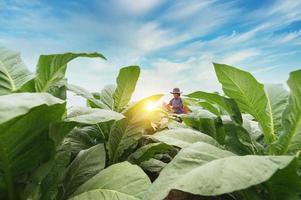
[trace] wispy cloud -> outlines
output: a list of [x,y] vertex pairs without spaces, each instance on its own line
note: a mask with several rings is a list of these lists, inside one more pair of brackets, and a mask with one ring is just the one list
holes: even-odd
[[232,65],[239,65],[241,62],[258,55],[260,54],[260,51],[259,51],[255,49],[247,49],[245,50],[244,50],[226,55],[225,56],[221,61],[222,63],[226,63]]
[[81,85],[92,91],[102,88],[105,84],[113,83],[120,66],[135,64],[142,65],[142,74],[137,89],[136,98],[147,95],[153,92],[167,92],[174,86],[182,87],[184,91],[190,91],[198,89],[209,90],[219,90],[220,87],[215,77],[212,62],[221,62],[238,66],[251,71],[263,80],[268,81],[277,76],[281,77],[279,71],[288,73],[294,66],[300,66],[301,40],[301,2],[288,0],[266,1],[261,2],[256,6],[249,7],[242,1],[209,1],[190,0],[184,1],[158,0],[146,1],[142,0],[132,1],[128,0],[86,1],[50,1],[0,0],[0,45],[20,50],[26,63],[34,70],[38,55],[42,53],[54,53],[68,51],[100,51],[108,57],[109,61],[89,60],[85,59],[72,62],[68,72],[69,80],[73,83]]
[[128,0],[113,0],[113,5],[123,12],[126,12],[134,15],[138,15],[145,14],[149,12],[153,9],[159,5],[164,1],[160,0],[147,0],[149,1],[141,0],[134,0],[136,1]]

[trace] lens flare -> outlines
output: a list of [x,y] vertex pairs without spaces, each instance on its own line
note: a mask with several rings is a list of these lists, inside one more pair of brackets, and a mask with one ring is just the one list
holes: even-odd
[[147,111],[152,111],[156,109],[158,107],[157,103],[153,102],[147,102],[145,108]]

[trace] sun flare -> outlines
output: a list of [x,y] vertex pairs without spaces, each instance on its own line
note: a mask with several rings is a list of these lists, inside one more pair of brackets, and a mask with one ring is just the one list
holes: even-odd
[[147,111],[151,111],[155,110],[158,106],[159,105],[155,102],[147,102],[145,108]]

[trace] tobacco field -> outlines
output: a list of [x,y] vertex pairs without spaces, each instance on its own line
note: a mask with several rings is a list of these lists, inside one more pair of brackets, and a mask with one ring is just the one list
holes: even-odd
[[[70,84],[66,78],[67,63],[81,57],[100,59],[106,59],[101,53],[68,53],[39,56],[34,74],[30,72],[22,61],[19,53],[5,48],[0,48],[0,200],[92,200],[96,199],[115,200],[156,200],[171,199],[182,200],[186,199],[223,200],[301,200],[300,167],[301,133],[301,70],[291,72],[288,76],[287,85],[277,84],[261,84],[250,73],[229,65],[213,63],[217,78],[224,92],[213,92],[197,91],[182,96],[185,105],[189,108],[189,113],[178,116],[183,122],[178,121],[160,105],[153,109],[146,109],[150,103],[158,103],[164,94],[152,94],[148,97],[135,101],[131,100],[140,72],[139,66],[129,66],[121,68],[115,82],[92,93],[81,87]],[[67,107],[67,91],[86,99],[86,107]]]

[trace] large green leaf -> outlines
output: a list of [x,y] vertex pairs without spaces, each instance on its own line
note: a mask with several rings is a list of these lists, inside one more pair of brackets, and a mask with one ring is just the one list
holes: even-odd
[[113,98],[115,90],[116,90],[116,86],[114,85],[108,85],[104,87],[101,91],[100,95],[100,99],[109,109],[114,110],[114,98]]
[[265,85],[265,90],[269,100],[270,100],[271,107],[273,119],[274,127],[274,132],[277,134],[279,134],[282,129],[282,116],[283,112],[287,106],[289,93],[285,87],[281,84],[271,84],[269,85]]
[[57,150],[54,158],[50,160],[48,164],[50,168],[51,169],[41,169],[47,172],[47,176],[37,183],[40,188],[40,196],[36,199],[43,200],[55,200],[58,194],[65,176],[66,174],[68,164],[69,165],[71,157],[71,146],[70,144],[68,145],[62,146]]
[[161,112],[159,109],[151,111],[146,110],[148,104],[151,103],[156,103],[160,100],[163,95],[161,94],[157,94],[142,99],[130,105],[122,112],[127,118],[131,123],[141,124],[145,129],[150,128],[152,122],[156,121],[159,118],[161,118]]
[[123,110],[127,104],[128,104],[135,89],[137,81],[139,77],[140,73],[140,68],[137,66],[131,66],[127,67],[121,68],[119,74],[116,81],[117,83],[117,87],[113,95],[114,103],[114,110],[119,111]]
[[52,156],[54,149],[54,145],[48,134],[48,130],[50,123],[61,120],[62,117],[65,111],[65,102],[45,93],[40,94],[30,93],[18,93],[20,94],[15,94],[0,96],[0,176],[3,178],[6,192],[6,199],[17,199],[17,191],[18,183],[22,185],[21,177],[31,172],[41,164],[46,161]]
[[184,122],[184,123],[192,128],[197,130],[210,136],[217,140],[220,144],[223,144],[225,137],[225,133],[222,125],[222,121],[220,117],[213,114],[206,110],[205,110],[196,109],[191,112],[185,115],[182,115],[181,118]]
[[290,77],[288,81],[288,84],[290,88],[290,91],[289,102],[284,112],[283,117],[283,127],[284,131],[282,135],[280,136],[279,140],[278,145],[280,145],[280,153],[284,153],[288,151],[292,151],[301,150],[301,70],[297,71],[295,71],[290,73]]
[[110,110],[94,108],[80,107],[76,108],[75,107],[66,120],[64,121],[67,122],[73,122],[83,124],[93,125],[96,124],[106,122],[113,120],[120,120],[124,118],[125,117],[121,114]]
[[[164,199],[168,194],[170,190],[175,188],[178,183],[182,184],[181,180],[183,179],[192,172],[196,169],[207,163],[216,159],[225,157],[234,156],[234,154],[230,152],[222,150],[214,146],[204,143],[195,142],[197,143],[192,144],[187,147],[182,149],[175,157],[161,172],[158,178],[153,183],[145,194],[145,199]],[[199,185],[196,179],[199,179],[199,175],[195,177],[191,177],[191,182]],[[181,167],[175,167],[179,165]]]
[[162,161],[157,159],[152,158],[146,161],[144,161],[138,165],[145,171],[148,171],[154,173],[159,173],[166,165],[166,163]]
[[64,79],[67,67],[68,62],[69,62],[74,59],[80,57],[91,57],[89,58],[97,57],[105,59],[105,58],[102,54],[98,53],[64,53],[64,54],[42,55],[40,57],[37,66],[37,73],[35,81],[35,87],[37,92],[46,92],[50,90],[50,89],[63,79]]
[[64,140],[62,145],[64,146],[66,145],[70,145],[70,150],[71,148],[72,155],[77,155],[81,150],[85,150],[90,148],[102,142],[101,138],[102,136],[98,134],[98,133],[94,126],[86,126],[82,127],[77,127],[72,130],[66,137]]
[[70,195],[81,185],[104,168],[105,166],[105,152],[103,144],[99,144],[97,145],[92,147],[86,150],[83,150],[79,152],[77,156],[72,162],[68,168],[66,174],[63,184],[64,190],[63,199],[64,199]]
[[89,180],[77,189],[73,195],[74,196],[81,195],[79,194],[84,194],[89,191],[92,191],[96,189],[100,190],[101,192],[110,191],[114,193],[121,193],[124,195],[128,195],[134,197],[139,197],[144,194],[144,193],[148,188],[151,184],[150,180],[147,176],[142,170],[142,169],[135,165],[133,165],[127,162],[123,162],[121,163],[115,164],[103,170]]
[[120,159],[125,151],[137,143],[144,133],[144,128],[141,124],[137,123],[131,123],[126,119],[121,119],[123,120],[115,121],[110,131],[107,147],[109,156],[110,164],[116,163],[116,162],[120,161]]
[[158,132],[153,135],[149,136],[151,138],[156,141],[158,141],[171,145],[182,148],[186,147],[194,143],[199,142],[204,142],[213,145],[218,145],[218,144],[214,139],[207,135],[202,133],[201,132],[186,128],[176,128],[178,129],[165,130]]
[[95,189],[81,194],[72,198],[69,199],[72,200],[110,200],[139,200],[139,198],[134,197],[134,196],[119,192],[110,190],[102,189]]
[[230,123],[226,123],[223,125],[226,133],[224,145],[225,145],[226,149],[236,154],[241,155],[256,154],[256,147],[253,143],[250,133],[241,126],[238,125],[231,122]]
[[79,107],[75,107],[68,116],[64,121],[56,125],[51,127],[51,131],[50,134],[56,145],[59,145],[68,133],[77,125],[95,125],[103,123],[108,123],[112,121],[123,119],[125,117],[121,114],[110,110],[95,108]]
[[264,86],[255,79],[251,74],[247,72],[227,65],[219,64],[214,63],[214,66],[218,80],[222,84],[224,93],[231,98],[235,100],[242,111],[251,114],[260,124],[263,130],[266,142],[268,144],[272,143],[275,139],[273,119],[271,104],[264,90]]
[[[205,196],[216,196],[242,190],[268,181],[275,175],[290,166],[294,159],[294,156],[236,156],[229,152],[217,148],[208,144],[202,143],[196,143],[186,148],[182,149],[178,154],[161,172],[159,177],[152,185],[149,190],[145,195],[146,199],[155,199],[162,200],[173,189],[179,190],[190,193]],[[295,170],[295,179],[297,179]],[[297,181],[297,186],[300,186]]]
[[110,108],[98,99],[94,97],[92,93],[91,93],[85,89],[75,85],[69,84],[67,84],[67,89],[72,92],[79,96],[83,97],[83,98],[87,99],[87,100],[91,105],[91,103],[97,108],[109,109]]
[[221,112],[217,107],[210,103],[206,101],[200,101],[202,102],[198,102],[198,106],[200,106],[205,109],[216,115],[217,115],[217,116],[222,114]]
[[132,163],[139,164],[152,158],[157,154],[161,154],[173,150],[173,147],[167,144],[163,143],[151,143],[146,145],[145,145],[138,149],[133,153],[129,156],[128,160]]
[[138,116],[141,113],[146,111],[145,109],[148,103],[151,102],[156,102],[160,100],[162,98],[163,94],[157,94],[155,95],[154,95],[144,98],[143,99],[138,101],[131,105],[123,111],[123,113],[126,117],[131,118],[135,117],[137,114],[138,112]]
[[21,86],[30,81],[33,77],[29,70],[27,69],[25,65],[22,61],[19,53],[2,47],[0,47],[0,95],[10,94],[11,93],[16,92],[19,88],[20,90]]
[[193,98],[202,99],[207,101],[210,103],[216,104],[220,106],[223,109],[228,112],[233,121],[239,124],[242,124],[242,117],[239,109],[235,101],[231,99],[218,95],[220,94],[213,93],[209,93],[201,91],[196,91],[198,92],[194,92],[186,96]]

